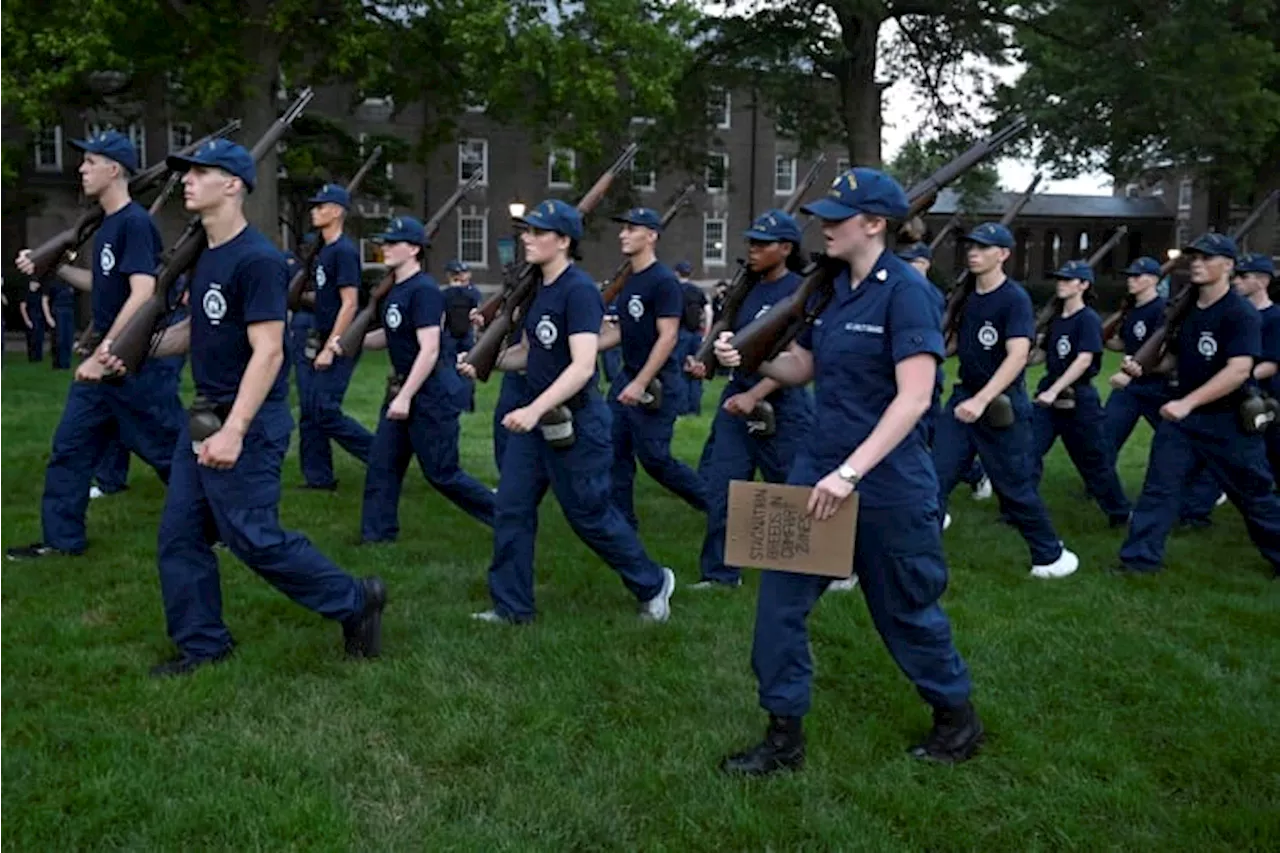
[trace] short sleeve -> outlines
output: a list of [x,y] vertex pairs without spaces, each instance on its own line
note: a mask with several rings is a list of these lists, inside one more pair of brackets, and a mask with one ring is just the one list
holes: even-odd
[[892,357],[895,364],[918,354],[927,353],[939,361],[944,359],[945,351],[941,325],[941,312],[937,302],[921,282],[899,282],[895,287],[888,306],[887,326]]
[[414,328],[417,329],[440,326],[445,308],[444,297],[438,288],[427,286],[416,288],[410,306],[410,319]]
[[154,275],[157,269],[161,246],[159,233],[149,216],[143,211],[141,215],[130,217],[123,232],[123,246],[116,259],[116,271],[126,276],[136,274]]
[[[807,323],[802,326],[794,341],[800,347],[810,352],[814,351],[815,323]],[[811,316],[812,312],[816,311],[821,297],[815,293],[810,296],[806,306],[806,314]],[[843,283],[847,285],[847,276],[842,279],[837,279],[837,288]],[[823,312],[830,308],[830,303]]]
[[1085,310],[1079,328],[1076,346],[1076,353],[1089,353],[1100,354],[1103,350],[1101,321],[1097,314],[1091,310]]
[[1005,315],[1004,321],[1003,338],[1007,340],[1018,338],[1034,339],[1035,333],[1035,320],[1030,297],[1020,288],[1010,282],[1006,286],[1012,288],[1013,298]]
[[673,317],[682,317],[684,312],[684,295],[682,287],[676,278],[664,277],[658,281],[654,297],[654,308],[655,316],[660,318]]
[[243,317],[246,324],[276,321],[284,321],[286,317],[287,289],[287,267],[282,256],[273,257],[265,254],[245,259],[238,271],[243,302]]
[[351,243],[344,243],[343,247],[337,254],[335,261],[335,272],[337,280],[337,287],[341,288],[354,287],[359,287],[361,283],[361,264],[358,250]]
[[574,289],[567,294],[565,313],[566,335],[585,333],[599,334],[604,315],[603,301],[593,282],[585,281],[577,284]]
[[1222,344],[1225,358],[1244,356],[1259,358],[1262,352],[1261,314],[1245,303],[1242,308],[1233,311],[1227,319],[1225,340]]

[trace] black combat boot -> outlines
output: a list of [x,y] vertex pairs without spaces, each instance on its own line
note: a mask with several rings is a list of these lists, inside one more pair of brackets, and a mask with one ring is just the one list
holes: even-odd
[[720,769],[725,773],[737,775],[764,776],[783,770],[797,770],[803,766],[805,755],[805,742],[802,727],[802,717],[783,717],[770,715],[770,722],[763,741],[752,749],[729,756],[721,762]]
[[353,658],[375,658],[381,655],[381,625],[382,613],[386,606],[387,594],[385,583],[377,575],[361,579],[364,595],[364,602],[362,611],[343,624],[344,643],[346,655]]
[[933,708],[933,726],[923,742],[910,748],[909,753],[915,758],[945,763],[958,763],[968,760],[977,752],[984,739],[984,729],[973,707],[968,701],[962,705],[950,708],[938,707]]

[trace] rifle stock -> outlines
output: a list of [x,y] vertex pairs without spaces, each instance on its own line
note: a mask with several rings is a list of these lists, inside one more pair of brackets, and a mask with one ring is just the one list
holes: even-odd
[[[366,305],[358,312],[339,338],[339,345],[346,356],[353,357],[362,349],[365,335],[371,326],[377,310],[378,303],[385,298],[395,283],[394,273],[390,269],[374,288]],[[483,179],[483,173],[478,169],[466,183],[458,187],[423,226],[428,240],[434,237],[444,220],[457,206],[466,195],[471,190]]]
[[[602,300],[607,305],[617,298],[625,284],[630,266],[630,260],[624,260],[619,266],[610,280],[609,284],[602,293]],[[661,224],[663,231],[671,223],[687,203],[695,188],[694,184],[687,184],[676,199],[669,206],[662,216]]]
[[924,212],[931,207],[940,191],[1005,144],[1025,131],[1028,122],[1025,118],[1019,117],[987,138],[977,143],[910,189],[907,194],[911,204],[905,220]]
[[[136,310],[112,343],[110,353],[122,361],[127,373],[135,374],[149,355],[164,318],[168,316],[175,307],[169,300],[179,277],[193,267],[207,246],[207,239],[200,216],[190,218],[183,232],[162,260],[155,276],[155,290],[152,296]],[[267,130],[251,150],[256,163],[273,149],[296,118],[314,95],[308,86],[295,101]]]
[[958,212],[953,214],[935,236],[929,244],[930,251],[936,251],[948,235],[959,227],[961,217]]

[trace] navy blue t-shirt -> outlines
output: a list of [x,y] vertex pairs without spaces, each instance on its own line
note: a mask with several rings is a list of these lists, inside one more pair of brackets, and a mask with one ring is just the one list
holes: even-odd
[[1134,356],[1140,348],[1150,337],[1153,333],[1163,326],[1166,306],[1166,301],[1158,296],[1145,304],[1130,308],[1127,312],[1120,331],[1125,355]]
[[1051,322],[1046,342],[1046,372],[1039,386],[1041,390],[1046,389],[1063,374],[1081,353],[1093,353],[1094,357],[1090,365],[1075,385],[1087,384],[1099,373],[1103,348],[1101,317],[1091,308],[1087,306],[1068,317],[1056,316]]
[[[1256,359],[1262,351],[1261,330],[1262,320],[1258,311],[1242,297],[1231,291],[1206,309],[1194,304],[1180,330],[1177,353],[1177,368],[1180,396],[1184,396],[1203,385],[1221,370],[1232,357],[1249,356]],[[1230,410],[1239,404],[1243,391],[1238,391],[1202,409],[1210,411]]]
[[92,301],[94,327],[104,333],[109,330],[131,292],[129,276],[135,274],[153,275],[157,268],[162,244],[159,233],[146,209],[135,201],[130,201],[127,205],[104,219],[94,238]]
[[390,360],[394,371],[401,375],[408,375],[420,350],[416,333],[421,328],[440,327],[444,308],[443,296],[433,279],[424,273],[420,272],[394,285],[382,303],[382,317]]
[[[541,284],[524,321],[524,328],[528,343],[527,380],[531,400],[545,391],[572,362],[568,339],[571,335],[583,333],[598,334],[603,321],[604,309],[599,290],[590,275],[572,263],[554,282]],[[595,373],[584,387],[595,387]]]
[[[1256,362],[1271,362],[1280,364],[1280,305],[1273,304],[1259,312],[1261,320],[1261,350]],[[1271,396],[1276,396],[1277,391],[1280,387],[1280,374],[1260,382],[1260,387]]]
[[337,240],[321,247],[316,260],[313,277],[315,292],[315,328],[326,334],[332,330],[341,307],[340,289],[361,286],[361,263],[358,248],[350,238],[344,235]]
[[[683,289],[675,275],[662,262],[655,262],[640,273],[630,273],[617,301],[617,313],[621,335],[621,347],[624,370],[633,377],[643,368],[657,340],[657,318],[682,318],[684,305]],[[671,354],[659,372],[664,384],[670,384],[670,379],[680,373],[674,346]]]
[[[851,290],[848,269],[840,273],[835,284],[835,295],[813,324],[798,335],[797,344],[813,352],[815,369],[815,425],[808,435],[807,450],[822,469],[834,470],[869,436],[898,392],[895,369],[898,362],[925,352],[940,362],[944,357],[940,307],[931,284],[889,250],[884,251],[867,279]],[[938,485],[923,418],[894,450],[864,477],[858,488],[863,506],[890,507],[936,503]]]
[[[270,241],[250,225],[226,243],[205,250],[195,265],[191,285],[191,369],[197,393],[215,402],[228,403],[234,400],[252,352],[246,327],[255,323],[286,320],[287,270],[283,255]],[[267,397],[267,401],[281,401],[287,398],[286,371],[282,366]],[[280,331],[282,347],[285,332],[282,324]]]
[[[732,331],[736,333],[790,295],[796,290],[801,282],[800,276],[794,272],[789,271],[775,281],[759,281],[752,287],[743,300],[735,319]],[[762,378],[758,373],[742,376],[735,370],[731,375],[731,384],[739,391],[748,390],[756,385]]]
[[[974,291],[968,296],[959,328],[957,343],[960,381],[969,393],[976,393],[989,382],[1007,356],[1006,341],[1018,338],[1034,339],[1035,323],[1031,300],[1021,285],[1009,278],[998,287],[984,294]],[[1024,385],[1024,373],[1020,372],[1008,390],[1021,390]]]

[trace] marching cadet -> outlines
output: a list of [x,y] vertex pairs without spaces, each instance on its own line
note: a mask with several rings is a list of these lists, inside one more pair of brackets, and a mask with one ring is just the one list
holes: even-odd
[[[1280,360],[1280,306],[1271,301],[1268,290],[1275,272],[1271,257],[1261,253],[1245,253],[1236,262],[1233,283],[1235,291],[1249,301],[1259,313],[1262,321],[1260,354],[1253,369],[1252,377],[1264,397],[1275,399],[1280,398],[1280,379],[1277,375],[1277,364]],[[1280,428],[1273,423],[1264,433],[1269,465],[1274,480],[1280,472]]]
[[[1134,512],[1127,537],[1119,553],[1121,572],[1158,572],[1162,568],[1166,540],[1178,517],[1181,490],[1198,465],[1206,468],[1243,515],[1250,538],[1280,577],[1280,499],[1275,496],[1263,436],[1245,431],[1238,413],[1256,360],[1262,350],[1260,313],[1231,289],[1230,280],[1238,248],[1230,237],[1210,232],[1198,238],[1183,251],[1190,259],[1191,284],[1198,289],[1196,300],[1168,348],[1176,358],[1179,396],[1162,405],[1142,493]],[[1127,358],[1123,369],[1137,378],[1142,375],[1141,364]]]
[[[610,413],[596,388],[595,376],[598,340],[604,313],[600,292],[591,277],[572,262],[583,230],[580,212],[564,202],[549,199],[531,210],[518,220],[527,227],[520,237],[527,262],[538,267],[541,276],[532,303],[521,318],[522,341],[504,352],[497,365],[501,370],[526,369],[526,390],[519,407],[507,413],[503,424],[509,432],[497,492],[493,560],[488,573],[493,609],[474,614],[475,620],[523,624],[535,618],[533,571],[539,502],[550,486],[574,532],[619,574],[640,603],[641,618],[658,622],[667,621],[676,578],[670,569],[659,567],[645,552],[636,534],[610,499]],[[474,379],[474,368],[460,360],[459,371]]]
[[976,452],[1001,502],[1002,510],[1021,533],[1031,552],[1032,576],[1044,579],[1067,577],[1078,569],[1078,556],[1064,547],[1035,488],[1031,443],[1031,404],[1026,394],[1024,373],[1035,328],[1031,302],[1023,287],[1006,276],[1002,266],[1012,253],[1013,237],[1006,227],[996,222],[983,224],[967,235],[967,263],[974,285],[954,329],[959,361],[959,380],[937,426],[933,451],[945,523],[947,498]]
[[[684,299],[684,308],[681,318],[675,357],[677,365],[684,364],[687,358],[694,355],[702,345],[703,336],[710,325],[711,307],[702,289],[690,280],[692,265],[687,261],[681,261],[673,269],[681,287]],[[677,378],[684,382],[685,404],[680,414],[701,415],[703,388],[703,380],[680,371]]]
[[1092,381],[1099,371],[1103,347],[1101,319],[1088,304],[1095,277],[1092,269],[1085,261],[1076,260],[1068,262],[1050,276],[1056,280],[1056,298],[1061,311],[1051,322],[1047,337],[1046,371],[1038,386],[1032,423],[1034,486],[1038,488],[1043,472],[1043,458],[1060,436],[1070,458],[1085,482],[1087,492],[1107,516],[1111,527],[1126,526],[1132,509],[1117,475],[1113,455],[1108,449],[1101,401]]
[[210,543],[215,533],[239,559],[298,604],[342,624],[347,655],[354,657],[378,657],[381,646],[381,617],[386,601],[386,587],[378,577],[356,580],[321,554],[303,535],[281,529],[278,518],[282,464],[293,431],[284,366],[287,275],[283,255],[244,218],[244,197],[254,189],[256,170],[252,155],[240,145],[216,138],[189,156],[169,156],[169,167],[186,172],[183,181],[186,209],[200,215],[209,242],[191,274],[191,318],[167,329],[156,351],[162,357],[189,349],[197,397],[173,455],[173,469],[159,531],[159,568],[168,632],[180,653],[150,670],[155,677],[185,675],[230,656],[235,644],[222,619],[218,564]]
[[59,277],[55,275],[51,278],[42,302],[43,312],[53,332],[52,349],[52,367],[57,370],[70,369],[76,333],[75,322],[75,290]]
[[[727,382],[707,440],[709,454],[699,470],[706,484],[708,504],[706,533],[701,550],[701,578],[691,589],[737,587],[741,582],[739,569],[724,565],[729,483],[733,480],[752,480],[757,470],[766,482],[784,483],[797,452],[808,439],[813,420],[813,399],[803,387],[783,387],[775,380],[734,371]],[[795,270],[800,264],[801,230],[793,217],[780,210],[770,210],[759,217],[745,234],[748,244],[748,263],[751,274],[757,278],[735,317],[735,332],[794,292],[801,281]],[[772,409],[771,421],[762,421],[757,411],[765,403]],[[702,373],[705,367],[690,356],[687,365]]]
[[[888,651],[933,710],[934,724],[927,737],[909,751],[918,758],[951,763],[969,759],[983,742],[984,730],[970,702],[971,685],[967,668],[952,642],[950,625],[938,601],[949,579],[941,543],[941,513],[924,420],[931,406],[937,366],[944,356],[940,307],[930,284],[885,247],[888,221],[903,218],[909,207],[905,193],[893,178],[872,169],[856,168],[839,176],[826,197],[801,209],[822,220],[826,254],[841,264],[832,296],[812,326],[807,327],[782,355],[762,366],[762,374],[788,387],[815,381],[815,423],[790,472],[788,482],[812,487],[808,510],[819,525],[831,517],[856,489],[860,493],[853,565],[873,621]],[[806,620],[831,578],[769,570],[761,573],[752,656],[760,703],[771,717],[763,743],[722,761],[721,770],[735,774],[762,775],[802,766],[806,753],[801,721],[810,708],[813,669]],[[726,334],[716,344],[716,357],[728,368],[741,363]]]
[[[91,289],[94,327],[106,332],[94,356],[82,362],[70,387],[62,418],[54,435],[52,454],[48,463],[42,507],[43,541],[25,547],[8,549],[8,559],[34,558],[56,553],[82,554],[87,546],[85,515],[94,471],[112,433],[152,467],[163,482],[169,481],[171,462],[182,416],[175,380],[160,364],[147,364],[135,375],[113,383],[99,383],[113,338],[123,329],[136,310],[154,294],[156,269],[161,245],[160,235],[145,208],[129,198],[128,178],[137,168],[137,153],[129,139],[117,131],[109,131],[70,144],[85,154],[79,171],[84,192],[103,208],[105,216],[94,238],[92,273],[63,264],[56,273],[78,289]],[[29,276],[35,271],[25,248],[16,260],[18,268]]]
[[48,322],[43,307],[45,301],[42,287],[39,281],[33,278],[28,282],[28,291],[23,301],[19,303],[19,308],[26,330],[28,362],[39,362],[43,360],[43,355],[46,330],[52,327],[52,323]]
[[[670,453],[674,425],[685,398],[680,364],[675,357],[684,300],[682,289],[673,273],[656,258],[655,247],[662,228],[660,214],[649,208],[634,208],[613,220],[622,224],[619,237],[623,254],[629,258],[631,268],[618,299],[618,322],[605,327],[599,346],[607,349],[620,344],[623,364],[610,392],[614,462],[612,472],[612,500],[632,527],[639,528],[633,504],[636,459],[654,479],[702,513],[707,509],[705,485],[696,473]],[[655,379],[660,389],[653,393]]]
[[492,491],[462,471],[459,464],[459,417],[470,389],[447,358],[452,348],[442,346],[442,319],[446,312],[444,297],[434,280],[421,269],[422,255],[429,243],[423,224],[412,216],[394,218],[386,231],[372,238],[383,245],[383,257],[396,282],[381,304],[382,328],[365,335],[365,348],[388,349],[393,373],[388,380],[387,394],[371,450],[365,483],[361,533],[363,542],[392,541],[398,536],[398,506],[402,482],[411,457],[416,455],[426,480],[439,492],[477,520],[492,528],[494,519],[494,496]]
[[[307,341],[314,327],[314,291],[309,291],[304,294],[300,305],[291,311],[286,342],[286,375],[291,367],[296,376],[300,375],[304,358],[309,364],[312,359],[306,359]],[[292,278],[301,264],[301,259],[292,251],[285,251],[285,257],[288,273]],[[316,232],[309,232],[302,239],[304,246],[318,239]],[[309,423],[310,417],[303,406],[300,412],[300,420],[305,417]],[[301,399],[301,389],[298,395]]]
[[[451,366],[456,362],[457,355],[467,353],[475,343],[474,325],[471,319],[483,300],[480,291],[471,281],[472,275],[469,265],[455,258],[445,265],[448,285],[443,291],[446,336],[443,337],[440,359]],[[467,412],[474,412],[474,384],[467,383],[467,397],[464,407]]]
[[340,337],[356,314],[361,277],[361,258],[355,243],[344,234],[345,217],[350,205],[350,196],[344,187],[327,183],[311,200],[311,223],[319,232],[322,243],[314,264],[313,280],[315,293],[314,326],[308,336],[303,359],[296,365],[302,418],[299,428],[299,454],[305,488],[333,491],[338,486],[332,462],[331,439],[364,464],[368,463],[372,435],[362,424],[343,412],[342,404],[357,361],[341,351]]

